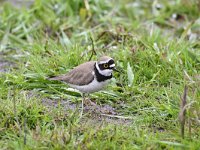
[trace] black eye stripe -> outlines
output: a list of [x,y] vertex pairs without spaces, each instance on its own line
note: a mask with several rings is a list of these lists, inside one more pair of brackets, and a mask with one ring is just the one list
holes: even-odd
[[98,67],[99,65],[100,70],[104,70],[104,68],[103,64],[99,64]]
[[104,67],[105,64],[98,64],[98,65],[101,71],[102,70],[109,69],[113,69],[115,67],[110,67],[110,65],[113,65],[111,64],[105,63],[109,66],[107,68]]
[[[109,67],[114,64],[114,60],[112,59],[111,59],[106,63],[98,64],[100,70],[111,69],[115,68],[113,67]],[[105,66],[103,65],[107,64],[109,66],[105,68]]]

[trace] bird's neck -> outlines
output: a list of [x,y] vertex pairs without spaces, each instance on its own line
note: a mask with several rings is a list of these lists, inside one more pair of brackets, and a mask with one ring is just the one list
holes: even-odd
[[95,62],[94,69],[95,75],[98,82],[102,82],[108,80],[112,78],[112,72],[110,75],[106,76],[100,73],[101,72],[99,67],[98,66],[97,62],[96,64]]

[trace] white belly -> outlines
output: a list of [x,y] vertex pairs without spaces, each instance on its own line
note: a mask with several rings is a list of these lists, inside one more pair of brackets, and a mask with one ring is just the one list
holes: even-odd
[[69,86],[73,88],[78,90],[83,93],[91,93],[96,92],[104,88],[109,82],[109,80],[107,80],[103,82],[97,82],[97,81],[95,78],[90,84],[81,86],[69,84]]

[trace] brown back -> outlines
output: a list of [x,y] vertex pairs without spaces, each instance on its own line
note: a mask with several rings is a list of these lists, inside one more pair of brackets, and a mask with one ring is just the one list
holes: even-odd
[[49,79],[52,80],[57,80],[65,82],[70,84],[79,85],[86,85],[90,83],[94,78],[93,72],[94,70],[95,61],[89,61],[91,62],[87,62],[80,65],[76,67],[66,74],[51,78]]

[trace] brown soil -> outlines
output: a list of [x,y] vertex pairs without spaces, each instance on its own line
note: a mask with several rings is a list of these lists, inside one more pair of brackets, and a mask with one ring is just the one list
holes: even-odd
[[[91,104],[93,105],[84,105],[84,110],[82,119],[82,123],[87,123],[95,125],[98,125],[104,123],[112,124],[117,125],[130,125],[132,122],[132,120],[125,118],[120,114],[111,106],[106,104],[107,105],[100,105],[94,104],[96,105]],[[43,99],[42,102],[45,106],[51,109],[53,107],[61,107],[65,110],[63,111],[77,111],[78,108],[80,113],[81,110],[81,102],[78,104],[70,102],[67,100],[59,100],[61,101],[56,100],[56,101],[49,99]],[[121,116],[120,118],[117,116]]]
[[1,60],[1,57],[0,59],[0,73],[4,73],[9,71],[10,67],[11,69],[13,65],[14,64],[5,60]]

